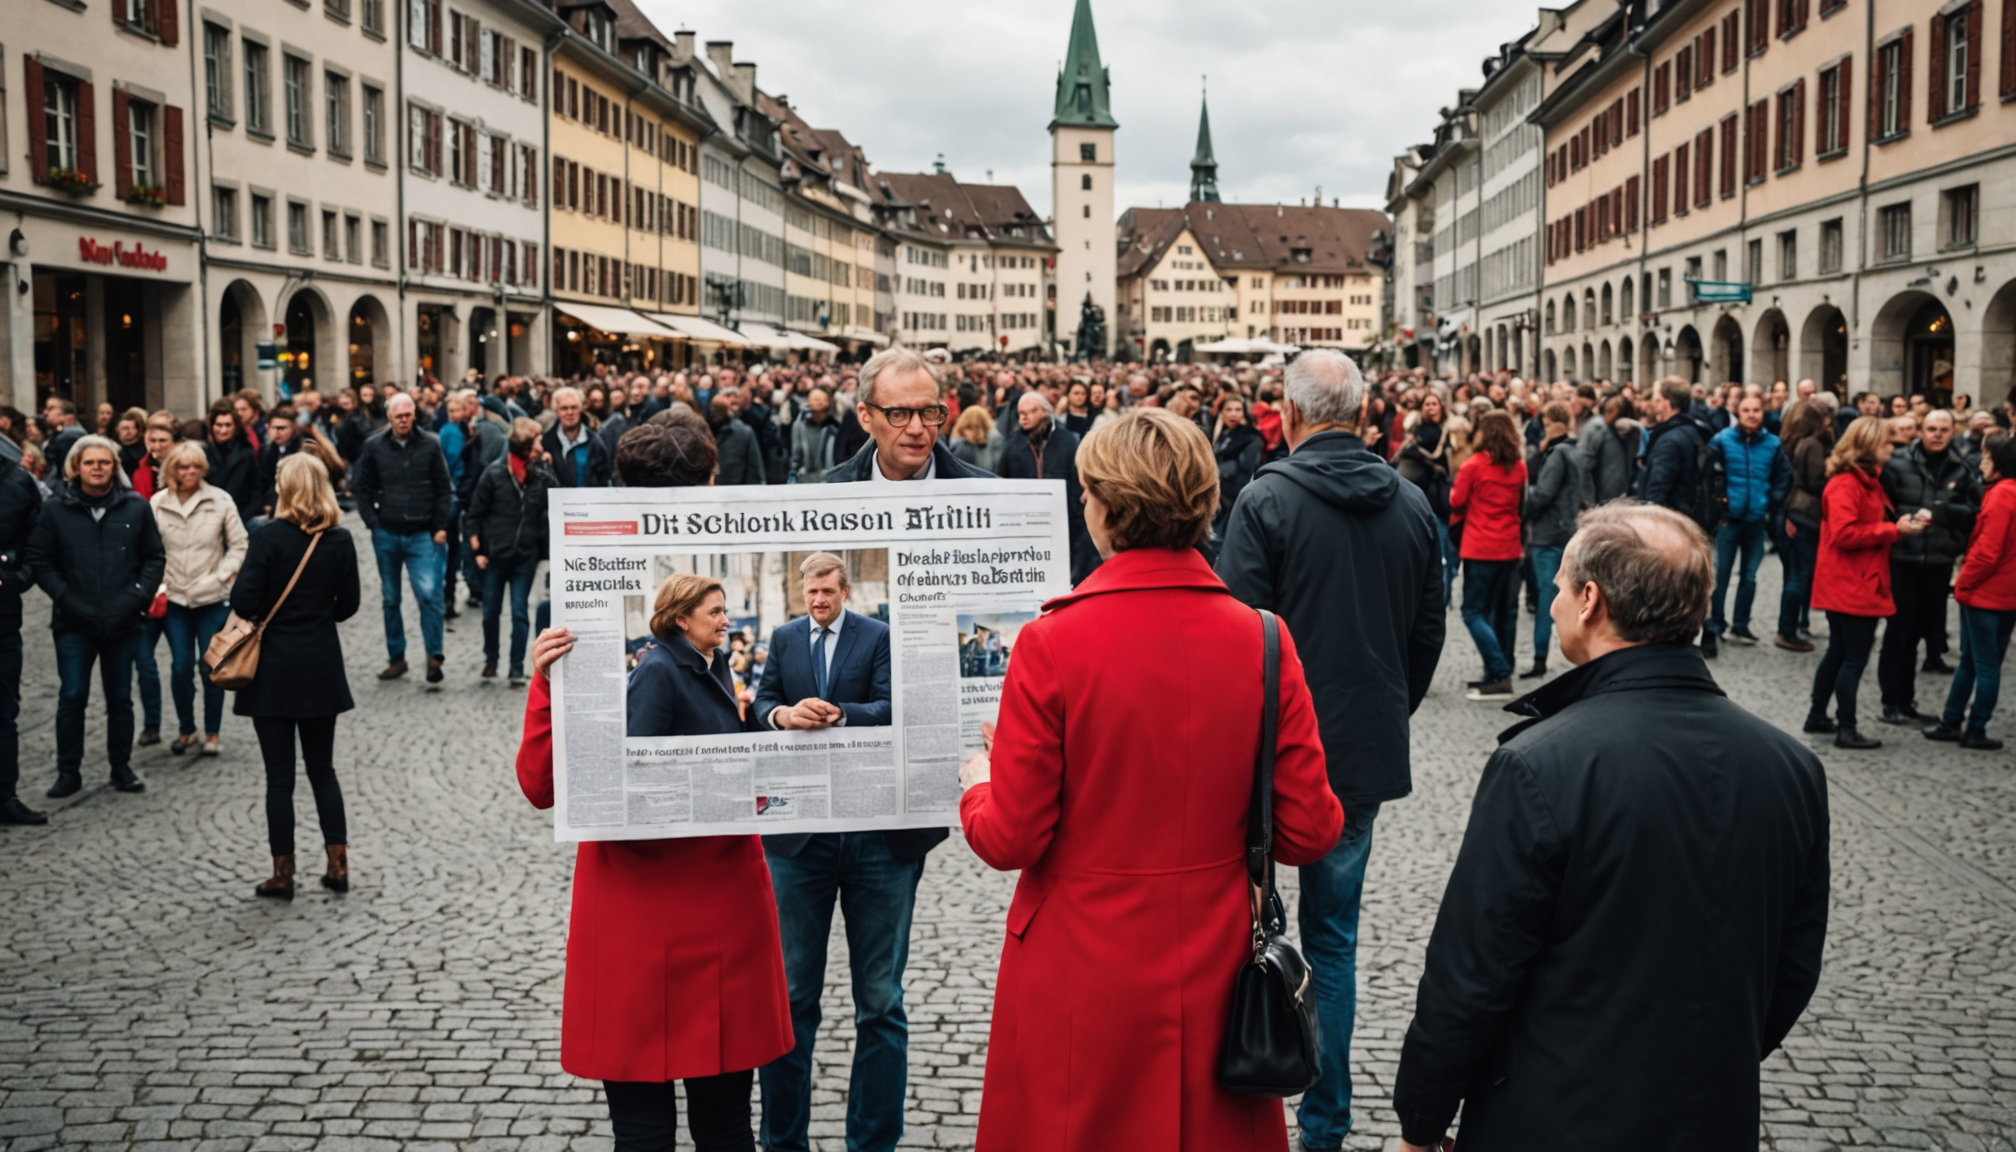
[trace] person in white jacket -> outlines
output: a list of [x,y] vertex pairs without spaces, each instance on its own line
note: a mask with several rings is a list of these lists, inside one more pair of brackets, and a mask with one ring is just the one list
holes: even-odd
[[204,725],[199,754],[218,755],[225,690],[210,684],[207,669],[200,669],[200,657],[229,615],[228,595],[246,554],[249,539],[231,496],[205,481],[209,460],[200,444],[184,440],[168,450],[161,465],[167,482],[150,500],[167,555],[163,581],[167,603],[164,630],[170,649],[172,695],[180,733],[169,749],[178,756],[199,746],[194,716],[195,677],[200,673],[204,683]]

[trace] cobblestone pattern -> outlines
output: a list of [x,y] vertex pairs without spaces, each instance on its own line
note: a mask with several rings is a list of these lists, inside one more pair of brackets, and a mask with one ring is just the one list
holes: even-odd
[[[15,1152],[57,1147],[232,1152],[606,1149],[608,1128],[598,1091],[557,1068],[558,1012],[571,853],[519,796],[510,766],[523,698],[500,683],[478,681],[480,630],[468,609],[448,637],[448,684],[430,692],[415,677],[381,685],[382,632],[375,602],[342,630],[359,709],[339,725],[338,766],[350,811],[354,891],[339,898],[311,885],[317,862],[302,856],[309,885],[289,906],[253,900],[249,888],[265,874],[263,779],[249,723],[228,717],[220,759],[178,759],[148,748],[135,759],[150,788],[134,797],[104,787],[102,763],[87,760],[87,790],[67,803],[39,799],[53,773],[54,674],[43,599],[30,597],[23,716],[24,794],[54,811],[47,829],[0,828],[0,1147]],[[2016,778],[2010,754],[1972,754],[1885,729],[1883,750],[1853,755],[1821,746],[1833,790],[1835,903],[1822,988],[1785,1049],[1766,1061],[1763,1148],[1794,1152],[1844,1148],[2016,1149]],[[1442,673],[1415,726],[1415,795],[1385,808],[1377,829],[1362,923],[1360,1020],[1353,1050],[1360,1150],[1396,1146],[1389,1094],[1426,939],[1482,764],[1507,718],[1460,695],[1477,659],[1454,614]],[[1012,877],[991,873],[956,838],[931,855],[922,886],[907,985],[912,1031],[906,1147],[970,1148],[979,1104],[992,984]],[[1713,670],[1736,699],[1795,731],[1817,656],[1727,646]],[[850,1039],[844,939],[835,925],[814,1128],[820,1150],[840,1150]],[[306,783],[297,792],[303,846],[317,843]],[[1921,704],[1943,700],[1945,684],[1924,677]],[[1759,604],[1776,604],[1773,564]]]

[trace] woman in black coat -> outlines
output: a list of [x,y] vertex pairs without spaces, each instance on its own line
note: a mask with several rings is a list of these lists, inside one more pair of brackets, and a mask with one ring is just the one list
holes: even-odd
[[729,620],[723,586],[717,578],[675,573],[659,586],[650,623],[655,642],[643,651],[628,678],[626,697],[627,736],[641,737],[722,734],[755,729],[744,717],[745,703],[738,697],[728,659]]
[[1218,431],[1213,445],[1220,479],[1220,500],[1213,529],[1222,527],[1240,493],[1261,466],[1265,448],[1264,436],[1250,423],[1245,398],[1230,394],[1221,403],[1218,418]]
[[[251,535],[246,558],[229,597],[236,615],[258,621],[273,613],[264,635],[260,667],[251,684],[238,691],[233,713],[252,718],[267,773],[266,807],[274,875],[256,887],[256,895],[291,900],[294,892],[294,827],[295,747],[297,734],[328,855],[328,870],[320,882],[334,892],[348,892],[347,829],[333,758],[337,715],[353,708],[337,626],[357,612],[361,598],[354,541],[343,527],[327,470],[319,458],[306,452],[287,456],[277,468],[274,519]],[[301,575],[275,612],[274,608],[298,567]],[[319,536],[312,557],[301,567],[303,557]]]
[[257,465],[257,453],[245,436],[237,414],[228,407],[218,407],[211,412],[209,418],[209,437],[203,446],[210,462],[206,482],[224,491],[231,497],[242,521],[248,524],[261,511],[260,500],[262,486]]

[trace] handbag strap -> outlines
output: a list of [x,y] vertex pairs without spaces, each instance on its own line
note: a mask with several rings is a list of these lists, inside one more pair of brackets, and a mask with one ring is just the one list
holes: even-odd
[[1259,612],[1263,630],[1263,708],[1246,837],[1246,864],[1252,908],[1253,945],[1256,962],[1266,948],[1263,917],[1273,898],[1272,833],[1272,785],[1278,729],[1279,660],[1280,655],[1278,621],[1274,614],[1262,608]]
[[309,545],[280,596],[266,613],[257,626],[255,632],[262,635],[267,625],[282,607],[294,588],[325,531],[312,533]]

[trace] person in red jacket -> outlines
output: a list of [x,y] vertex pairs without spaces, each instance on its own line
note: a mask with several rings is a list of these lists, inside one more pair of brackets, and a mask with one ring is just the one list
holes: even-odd
[[[1009,910],[995,996],[977,1136],[978,1152],[1062,1149],[1194,1149],[1287,1152],[1281,1101],[1233,1094],[1214,1075],[1236,974],[1252,953],[1244,844],[1263,700],[1263,628],[1257,613],[1234,598],[1195,549],[1212,521],[1219,486],[1211,448],[1194,424],[1165,410],[1139,407],[1090,433],[1079,449],[1088,530],[1105,563],[1022,628],[1012,651],[991,751],[963,767],[961,817],[968,844],[990,867],[1021,872]],[[1335,846],[1344,814],[1329,786],[1316,718],[1294,642],[1282,627],[1274,795],[1274,854],[1285,866],[1313,863]],[[1119,683],[1083,652],[1130,649],[1136,674]],[[1208,707],[1170,707],[1204,693]]]
[[[676,1081],[684,1081],[690,1133],[699,1152],[753,1152],[751,1099],[755,1069],[787,1053],[794,1043],[775,901],[759,836],[582,842],[577,854],[562,1007],[561,1067],[573,1076],[603,1080],[617,1152],[673,1152],[677,1122]],[[716,461],[713,437],[697,416],[632,428],[618,447],[616,469],[628,487],[676,487],[711,483]],[[556,627],[540,633],[532,652],[534,669],[516,768],[522,791],[535,808],[550,809],[555,804],[550,668],[573,647],[573,633]],[[693,642],[673,633],[662,644]]]
[[[1806,733],[1834,734],[1837,748],[1873,749],[1882,742],[1862,736],[1856,726],[1856,694],[1872,648],[1878,622],[1895,613],[1890,584],[1889,551],[1899,536],[1922,532],[1930,517],[1907,516],[1890,521],[1891,505],[1878,477],[1895,449],[1888,420],[1861,416],[1842,433],[1827,461],[1828,482],[1822,494],[1821,527],[1811,605],[1826,612],[1829,623],[1828,647],[1815,675]],[[1828,719],[1827,706],[1830,694],[1835,699],[1835,718]]]
[[1458,469],[1450,496],[1451,524],[1461,529],[1459,555],[1463,563],[1464,585],[1461,614],[1484,663],[1483,679],[1470,683],[1469,699],[1505,701],[1512,699],[1512,658],[1516,648],[1517,602],[1522,551],[1520,509],[1527,478],[1521,437],[1509,413],[1495,408],[1480,415],[1474,434],[1474,452]]
[[[1922,730],[1926,738],[1939,741],[1957,741],[1962,747],[1988,751],[2003,749],[2004,741],[1987,737],[1985,727],[1998,702],[2001,666],[2016,626],[2016,482],[2016,438],[1996,431],[1985,439],[1979,467],[1987,488],[1954,589],[1960,607],[1960,656],[1940,723]],[[1971,695],[1972,716],[1964,716]]]

